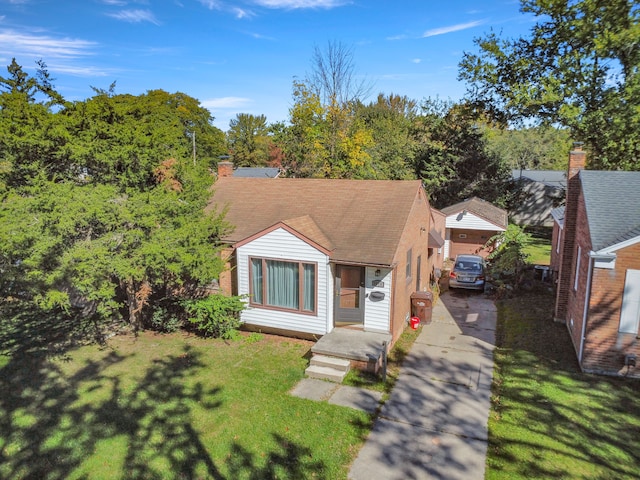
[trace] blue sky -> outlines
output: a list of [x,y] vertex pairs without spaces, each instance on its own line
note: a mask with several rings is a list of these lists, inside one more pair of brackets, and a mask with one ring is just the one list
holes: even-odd
[[457,100],[464,94],[465,86],[457,81],[458,64],[464,51],[476,51],[472,40],[492,29],[510,37],[526,34],[532,26],[532,18],[519,12],[519,1],[513,0],[299,0],[0,0],[0,60],[3,77],[13,56],[31,74],[35,73],[35,62],[41,58],[47,65],[58,91],[68,100],[81,100],[94,95],[92,87],[107,89],[115,80],[117,93],[141,94],[151,89],[162,89],[172,93],[179,91],[198,99],[215,117],[215,125],[225,130],[237,113],[264,114],[269,122],[287,120],[292,101],[292,83],[295,77],[302,78],[310,71],[314,47],[325,48],[330,41],[352,49],[356,75],[373,85],[372,93],[399,94],[418,100],[428,97]]

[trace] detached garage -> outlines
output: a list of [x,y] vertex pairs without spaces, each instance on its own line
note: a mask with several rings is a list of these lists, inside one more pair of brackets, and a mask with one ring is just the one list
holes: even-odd
[[445,224],[445,234],[444,257],[452,259],[461,254],[476,254],[486,257],[491,250],[483,248],[487,241],[493,236],[506,230],[508,223],[507,211],[476,197],[469,199],[441,210],[446,215]]

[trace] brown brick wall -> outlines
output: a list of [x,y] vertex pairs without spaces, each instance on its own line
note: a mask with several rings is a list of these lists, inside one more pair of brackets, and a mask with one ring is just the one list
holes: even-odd
[[573,151],[570,153],[567,180],[567,188],[564,224],[561,259],[559,267],[555,313],[555,317],[560,321],[569,321],[567,309],[567,303],[572,286],[574,259],[576,250],[575,245],[576,226],[578,205],[578,201],[581,191],[580,179],[578,174],[580,170],[584,168],[586,160],[586,153],[582,151],[581,146],[576,145]]
[[231,247],[227,247],[221,251],[220,255],[225,263],[225,269],[220,276],[219,283],[220,291],[227,295],[237,295],[237,284],[234,249]]
[[[592,249],[583,196],[580,191],[576,201],[577,205],[574,228],[575,234],[575,240],[571,254],[572,259],[572,263],[569,268],[565,272],[568,279],[568,289],[566,293],[566,322],[577,354],[579,351],[581,337],[587,286],[587,281],[590,260],[589,253]],[[578,250],[580,250],[580,257],[578,273],[578,284],[577,289],[574,289],[575,281],[576,267],[578,263]],[[564,251],[563,257],[568,252]]]
[[[406,319],[411,313],[410,298],[416,287],[417,259],[421,254],[421,288],[428,287],[429,276],[428,245],[428,238],[430,227],[430,208],[423,189],[421,189],[415,200],[402,236],[394,261],[397,265],[395,271],[393,295],[393,302],[391,316],[391,332],[394,344],[407,325]],[[406,278],[407,253],[408,249],[412,249],[412,271],[410,280]]]
[[617,252],[616,264],[615,269],[594,269],[593,276],[585,345],[582,365],[584,370],[595,373],[618,374],[640,377],[640,367],[629,371],[624,366],[624,358],[626,354],[635,353],[640,360],[640,341],[637,334],[624,334],[618,332],[625,280],[627,269],[640,270],[640,243]]

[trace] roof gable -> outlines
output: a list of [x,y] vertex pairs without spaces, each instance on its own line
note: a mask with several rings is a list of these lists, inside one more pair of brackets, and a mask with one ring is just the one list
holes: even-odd
[[473,214],[505,230],[509,222],[506,210],[500,208],[488,202],[477,197],[472,197],[472,198],[445,208],[440,210],[448,217],[465,211]]
[[236,228],[224,240],[235,244],[281,222],[330,251],[332,260],[368,264],[391,265],[408,218],[415,203],[424,201],[424,209],[428,206],[420,181],[346,180],[281,178],[276,181],[265,179],[228,177],[218,179],[213,188],[213,196],[207,209],[226,209],[226,220]]
[[640,236],[640,172],[608,171],[593,171],[583,170],[579,172],[593,250],[598,251],[620,244],[625,244]]

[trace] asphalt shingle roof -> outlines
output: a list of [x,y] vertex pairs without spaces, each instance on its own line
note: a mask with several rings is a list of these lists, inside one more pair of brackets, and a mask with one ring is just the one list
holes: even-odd
[[595,171],[583,170],[579,172],[585,203],[593,251],[598,251],[636,237],[640,236],[640,172],[606,171]]
[[280,172],[279,168],[266,167],[239,167],[233,170],[233,177],[256,178],[277,178]]
[[566,187],[566,171],[562,170],[542,170],[512,169],[512,180],[519,180],[521,179],[535,182],[539,182],[549,187],[565,189]]
[[488,202],[477,197],[472,197],[472,198],[442,209],[441,210],[445,215],[449,216],[465,210],[478,216],[498,226],[506,229],[508,222],[508,215],[506,211]]
[[321,245],[332,245],[331,259],[338,261],[383,265],[392,265],[399,241],[415,202],[427,202],[423,195],[418,199],[421,188],[421,181],[347,180],[280,178],[276,180],[269,179],[227,177],[218,179],[213,188],[213,195],[208,208],[227,209],[226,220],[235,226],[235,230],[224,240],[233,243],[239,242],[282,221],[293,229],[300,228],[302,234]]

